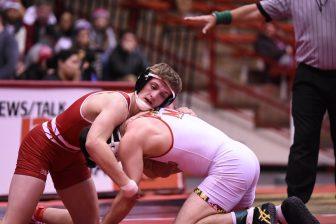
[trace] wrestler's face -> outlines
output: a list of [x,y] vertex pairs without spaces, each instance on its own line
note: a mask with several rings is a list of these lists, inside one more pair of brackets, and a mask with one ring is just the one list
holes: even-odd
[[172,94],[170,89],[168,86],[163,80],[155,78],[152,78],[143,88],[138,95],[138,96],[153,108],[155,108],[159,106]]

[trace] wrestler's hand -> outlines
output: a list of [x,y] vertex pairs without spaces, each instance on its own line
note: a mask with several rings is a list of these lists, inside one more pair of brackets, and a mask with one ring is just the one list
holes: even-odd
[[197,116],[195,112],[191,109],[187,107],[181,107],[177,109],[176,110],[182,113],[187,114],[194,116]]
[[185,17],[184,19],[187,21],[192,21],[200,23],[205,25],[202,30],[203,33],[205,34],[209,29],[213,28],[216,24],[216,19],[214,15],[203,15],[201,16]]
[[148,159],[144,159],[144,173],[147,177],[152,178],[162,177],[163,178],[170,176],[172,174],[182,172],[180,171],[177,164],[172,162],[165,163]]

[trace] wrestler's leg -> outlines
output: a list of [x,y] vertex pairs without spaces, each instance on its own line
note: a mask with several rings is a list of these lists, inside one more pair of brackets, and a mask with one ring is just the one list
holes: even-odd
[[34,212],[36,206],[42,193],[46,183],[42,180],[34,177],[24,175],[14,174],[11,183],[9,192],[8,205],[2,224],[25,224],[29,223]]
[[[34,216],[37,221],[48,224],[73,224],[73,222],[70,214],[68,210],[67,209],[53,208],[48,208],[38,207],[35,212]],[[60,190],[59,193],[60,195],[63,190]],[[66,189],[70,189],[70,186],[69,188]],[[67,197],[66,194],[65,197]]]
[[74,223],[79,224],[94,224],[99,223],[99,215],[98,200],[96,190],[92,179],[90,178],[86,180],[65,189],[57,191],[62,200],[66,208],[69,212]]
[[230,213],[227,213],[223,214],[217,214],[211,215],[207,217],[202,219],[195,224],[231,224],[235,223],[233,221],[232,214]]
[[[55,208],[50,207],[48,208],[43,208],[42,209],[43,211],[41,215],[41,213],[36,217],[34,216],[37,221],[48,224],[71,224],[73,223],[70,215],[67,209]],[[39,207],[37,210],[40,209]]]
[[193,192],[188,198],[185,202],[180,210],[174,223],[177,224],[192,224],[203,218],[211,215],[216,214],[216,210],[212,207],[199,196]]
[[[92,195],[90,188],[92,189],[91,183],[90,179],[70,187],[63,190],[58,191],[59,194],[64,204],[72,213],[72,217],[74,217],[75,223],[98,223],[95,219],[96,213],[98,213],[98,207],[92,204],[95,200],[98,205],[98,200],[94,199],[95,198],[90,198],[90,195],[97,197],[96,194]],[[74,223],[68,210],[67,209],[49,208],[44,208],[43,215],[40,216],[38,221],[49,224],[70,224]],[[74,195],[73,192],[74,191],[80,195]],[[89,187],[87,190],[87,186]]]
[[[185,223],[210,224],[231,224],[235,223],[240,224],[245,223],[247,216],[250,212],[250,222],[253,223],[264,224],[268,223],[272,224],[276,223],[275,218],[275,208],[273,204],[267,203],[255,208],[251,208],[249,212],[246,210],[228,213],[223,212],[222,214],[218,214],[214,208],[212,207],[199,196],[194,193],[192,193],[186,201],[179,212],[175,221],[175,224]],[[262,212],[261,220],[258,220]]]

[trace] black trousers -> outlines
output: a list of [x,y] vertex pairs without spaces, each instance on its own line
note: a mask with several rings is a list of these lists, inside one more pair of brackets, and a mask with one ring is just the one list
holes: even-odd
[[[310,198],[315,184],[318,158],[320,139],[321,126],[324,115],[327,111],[330,119],[331,135],[334,146],[334,153],[335,155],[336,131],[336,70],[330,70],[326,71],[317,69],[304,64],[299,64],[296,72],[296,76],[293,84],[292,113],[294,124],[294,141],[290,149],[287,171],[286,180],[288,188],[287,189],[288,196],[296,196],[306,203]],[[336,169],[335,171],[335,181],[336,179]]]

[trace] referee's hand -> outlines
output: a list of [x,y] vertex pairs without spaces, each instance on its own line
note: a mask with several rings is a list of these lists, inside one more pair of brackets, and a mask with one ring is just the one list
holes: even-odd
[[188,21],[192,21],[200,23],[205,25],[202,30],[203,33],[205,34],[209,29],[213,28],[216,24],[216,19],[214,15],[201,15],[203,16],[199,16],[185,17],[184,20]]

